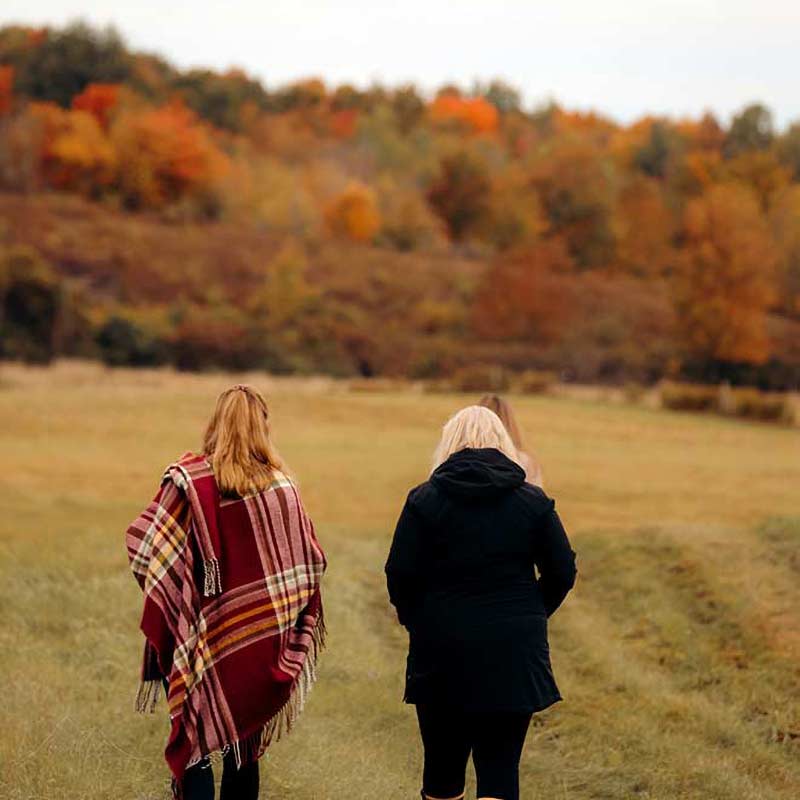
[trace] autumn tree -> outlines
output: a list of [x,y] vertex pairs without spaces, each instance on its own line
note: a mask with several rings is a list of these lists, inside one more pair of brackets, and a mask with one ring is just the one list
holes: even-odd
[[777,149],[780,160],[789,170],[794,181],[800,181],[800,122],[794,122],[779,139],[777,143]]
[[682,342],[689,359],[702,362],[763,363],[770,355],[770,346],[766,330],[766,314],[775,297],[776,249],[754,193],[744,186],[730,183],[713,187],[705,195],[689,202],[683,225],[684,252],[682,262],[675,276],[675,300]]
[[248,76],[243,71],[235,69],[222,73],[201,69],[194,69],[174,77],[170,83],[171,87],[196,114],[218,127],[238,131],[242,129],[243,115],[248,106],[260,111],[268,109],[271,101],[268,93],[259,81]]
[[174,102],[158,108],[142,110],[130,109],[118,115],[111,129],[111,138],[117,152],[119,165],[117,182],[124,201],[131,207],[160,208],[183,199],[196,199],[201,205],[212,201],[215,188],[229,169],[229,161],[215,143],[209,130],[199,121],[194,113],[180,102]]
[[521,110],[522,100],[520,92],[514,87],[502,80],[495,79],[485,85],[480,83],[476,84],[473,94],[477,96],[481,96],[495,107],[499,113],[506,114]]
[[465,97],[453,92],[440,92],[430,105],[429,110],[430,119],[434,124],[445,125],[454,125],[475,133],[491,133],[497,129],[499,120],[497,108],[487,100],[482,97]]
[[80,192],[89,196],[97,195],[113,181],[116,162],[116,155],[112,145],[95,116],[83,110],[69,111],[50,103],[32,103],[29,110],[41,127],[41,166],[44,179],[51,187]]
[[667,175],[669,170],[681,148],[681,143],[676,133],[664,121],[657,120],[652,123],[647,141],[637,149],[634,155],[634,165],[649,177],[664,179]]
[[627,182],[620,192],[616,209],[615,226],[618,238],[617,259],[622,269],[632,274],[651,278],[665,273],[671,265],[674,255],[673,239],[676,227],[673,214],[667,206],[661,184],[655,179],[637,176]]
[[407,134],[416,127],[424,115],[425,103],[413,85],[406,85],[399,88],[392,93],[390,100],[391,108],[399,130],[402,134]]
[[506,170],[495,178],[489,198],[489,209],[480,228],[481,237],[501,250],[530,245],[546,232],[548,225],[539,195],[531,185],[524,172],[515,167]]
[[86,112],[94,116],[103,129],[107,131],[111,119],[111,115],[119,100],[121,87],[117,84],[99,83],[91,83],[79,94],[74,96],[72,100],[72,109]]
[[569,322],[570,302],[570,285],[567,277],[574,265],[562,239],[555,238],[542,241],[528,249],[497,257],[486,271],[476,291],[473,308],[474,329],[480,336],[492,339],[521,340],[540,346],[552,343]]
[[742,182],[750,187],[757,197],[763,210],[768,210],[772,200],[791,180],[790,170],[782,164],[773,150],[746,150],[725,162],[725,176]]
[[441,218],[447,227],[450,237],[455,241],[460,241],[475,230],[485,219],[489,211],[489,198],[491,190],[491,183],[486,165],[474,155],[464,149],[441,158],[438,174],[430,184],[427,191],[427,199],[435,213]]
[[369,187],[357,182],[353,182],[327,206],[325,217],[329,228],[335,235],[359,242],[371,241],[380,229],[381,221],[375,194]]
[[776,197],[771,209],[769,219],[774,239],[778,248],[779,304],[784,313],[800,320],[800,185],[795,184],[785,189]]
[[10,112],[12,107],[14,76],[14,68],[10,65],[0,65],[0,118]]
[[552,231],[564,237],[571,255],[580,268],[605,267],[614,262],[616,238],[613,222],[614,214],[615,176],[612,164],[604,158],[602,151],[587,138],[571,136],[559,139],[541,153],[533,167],[531,175],[531,185],[538,193]]

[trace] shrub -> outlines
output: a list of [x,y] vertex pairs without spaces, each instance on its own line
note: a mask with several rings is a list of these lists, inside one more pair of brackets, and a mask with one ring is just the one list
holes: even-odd
[[514,389],[524,394],[544,394],[549,392],[557,381],[557,375],[551,371],[531,370],[526,370],[517,376],[513,382]]
[[482,364],[477,364],[463,367],[453,374],[450,384],[453,390],[464,392],[484,392],[488,391],[499,392],[508,390],[510,383],[508,373],[502,367]]
[[717,409],[719,401],[719,388],[714,386],[687,384],[666,383],[661,388],[661,402],[663,407],[673,410],[698,411],[708,411]]
[[631,404],[636,404],[641,403],[645,396],[647,390],[643,385],[634,381],[626,383],[623,388],[623,394],[625,401]]
[[736,416],[764,421],[783,422],[792,422],[794,417],[794,408],[788,395],[775,393],[764,393],[752,388],[731,389],[730,413]]
[[63,315],[63,294],[61,286],[49,263],[44,261],[34,250],[20,246],[0,252],[0,358],[17,359],[34,363],[48,363],[57,353],[59,323]]
[[111,316],[97,333],[96,340],[103,362],[110,366],[154,366],[164,363],[167,358],[167,349],[164,343],[131,320],[117,316]]

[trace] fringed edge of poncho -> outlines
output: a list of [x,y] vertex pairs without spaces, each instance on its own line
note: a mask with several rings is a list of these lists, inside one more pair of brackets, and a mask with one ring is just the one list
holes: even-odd
[[[217,750],[190,761],[187,765],[187,769],[205,760],[212,764],[217,763],[230,752],[234,753],[237,769],[260,758],[268,747],[290,731],[303,710],[307,699],[317,679],[317,661],[326,644],[327,631],[322,611],[320,611],[311,639],[311,645],[301,670],[284,705],[258,730],[254,734],[223,746]],[[136,710],[141,713],[153,713],[162,687],[161,679],[141,681],[136,698]],[[182,795],[177,781],[173,777],[172,786],[174,798],[179,799]]]
[[311,646],[299,675],[286,702],[255,734],[227,745],[210,756],[212,760],[223,756],[229,751],[233,751],[237,768],[260,758],[271,744],[290,732],[295,722],[302,712],[308,697],[317,679],[317,660],[325,646],[326,630],[324,619],[321,611],[313,632]]

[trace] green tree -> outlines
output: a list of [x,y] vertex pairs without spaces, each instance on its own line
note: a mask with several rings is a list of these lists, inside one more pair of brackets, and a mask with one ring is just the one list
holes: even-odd
[[774,132],[772,115],[768,108],[761,104],[751,104],[734,117],[728,132],[724,147],[726,156],[731,157],[748,150],[761,150],[766,149],[772,144],[774,137]]
[[187,105],[201,117],[219,127],[235,131],[242,130],[242,110],[246,105],[264,111],[269,105],[269,96],[260,82],[249,77],[241,71],[235,70],[222,74],[208,70],[195,69],[178,75],[172,82],[172,86],[183,98]]
[[81,22],[76,22],[60,30],[47,30],[41,38],[19,54],[16,69],[16,88],[21,93],[37,99],[53,101],[64,107],[68,107],[73,97],[81,92],[89,83],[120,83],[127,80],[131,73],[131,59],[117,32],[112,27],[94,29]]

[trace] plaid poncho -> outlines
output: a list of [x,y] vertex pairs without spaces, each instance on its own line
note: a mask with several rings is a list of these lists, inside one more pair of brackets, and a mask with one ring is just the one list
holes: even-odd
[[327,563],[294,484],[280,472],[265,491],[241,499],[221,500],[210,464],[202,457],[188,453],[167,469],[156,497],[127,530],[126,541],[131,568],[145,595],[141,627],[146,639],[137,710],[153,709],[162,680],[167,679],[171,730],[165,753],[178,795],[184,770],[211,753],[233,749],[239,765],[257,759],[271,742],[292,726],[314,681],[316,660],[325,638],[319,584]]

